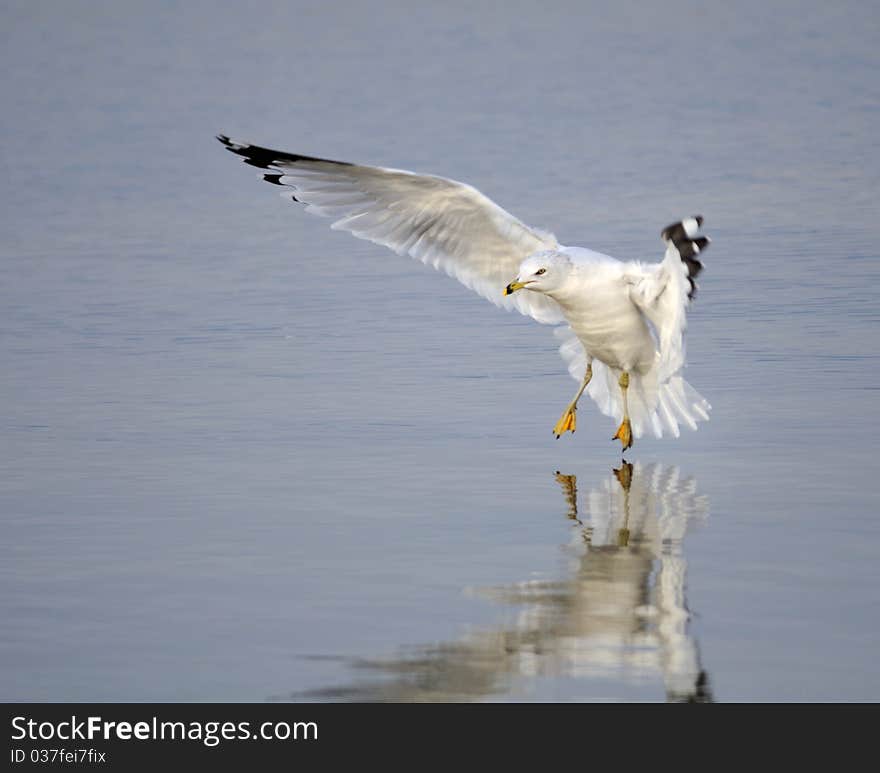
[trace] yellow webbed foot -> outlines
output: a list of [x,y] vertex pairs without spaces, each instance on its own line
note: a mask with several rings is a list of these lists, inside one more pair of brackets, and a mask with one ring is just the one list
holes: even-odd
[[569,407],[564,413],[553,429],[553,433],[556,435],[557,439],[567,431],[575,432],[576,428],[576,407]]
[[628,417],[625,417],[622,422],[612,440],[619,439],[622,444],[622,450],[624,451],[631,447],[633,443],[632,430]]
[[620,468],[613,470],[614,475],[620,484],[624,492],[628,493],[630,489],[633,475],[633,464],[622,460],[622,464]]

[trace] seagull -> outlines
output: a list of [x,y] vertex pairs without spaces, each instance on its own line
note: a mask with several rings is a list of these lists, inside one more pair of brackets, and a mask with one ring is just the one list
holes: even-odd
[[660,262],[623,261],[586,248],[561,245],[551,233],[525,225],[472,186],[443,177],[301,155],[240,142],[218,135],[226,149],[261,171],[264,181],[284,188],[282,195],[314,214],[334,218],[331,228],[345,231],[442,270],[499,307],[513,309],[544,324],[555,325],[561,355],[580,387],[552,430],[556,437],[575,431],[578,402],[585,391],[603,413],[620,423],[612,440],[619,440],[625,452],[643,434],[679,436],[681,424],[696,431],[698,422],[708,420],[711,406],[680,374],[685,364],[686,314],[696,290],[695,279],[703,267],[698,257],[711,241],[700,234],[703,216],[689,216],[661,230],[666,252]]

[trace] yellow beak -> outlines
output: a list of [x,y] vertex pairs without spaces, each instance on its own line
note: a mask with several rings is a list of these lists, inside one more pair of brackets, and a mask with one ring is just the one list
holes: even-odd
[[507,296],[512,294],[517,291],[525,287],[527,283],[516,281],[507,285],[504,291],[503,295]]

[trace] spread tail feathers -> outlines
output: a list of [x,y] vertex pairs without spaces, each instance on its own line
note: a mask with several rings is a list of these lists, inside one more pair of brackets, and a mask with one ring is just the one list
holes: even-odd
[[[678,438],[682,424],[696,431],[698,422],[708,420],[711,406],[694,388],[679,375],[674,376],[661,383],[657,383],[657,369],[644,374],[630,374],[628,393],[628,409],[634,437],[638,438],[649,432],[658,438],[668,434]],[[601,363],[593,361],[593,377],[587,391],[602,412],[620,422],[623,417],[623,404],[621,392],[618,382],[619,374]]]
[[[698,422],[708,420],[711,406],[698,392],[679,375],[674,375],[660,382],[658,366],[644,374],[630,373],[628,393],[629,416],[635,438],[639,438],[649,432],[659,438],[665,435],[679,436],[682,424],[696,431]],[[623,417],[623,403],[619,382],[619,373],[594,358],[592,362],[593,376],[586,392],[602,413],[619,422]],[[581,343],[570,327],[562,326],[553,331],[563,341],[559,350],[568,365],[569,373],[578,381],[582,380],[586,369],[586,355]]]

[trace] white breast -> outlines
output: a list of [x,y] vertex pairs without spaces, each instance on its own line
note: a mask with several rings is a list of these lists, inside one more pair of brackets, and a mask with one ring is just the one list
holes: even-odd
[[654,365],[656,351],[655,342],[650,328],[640,311],[630,300],[628,284],[622,278],[622,264],[617,260],[591,252],[587,260],[580,259],[575,266],[570,279],[554,297],[562,308],[567,320],[589,355],[614,368],[631,372],[645,372]]

